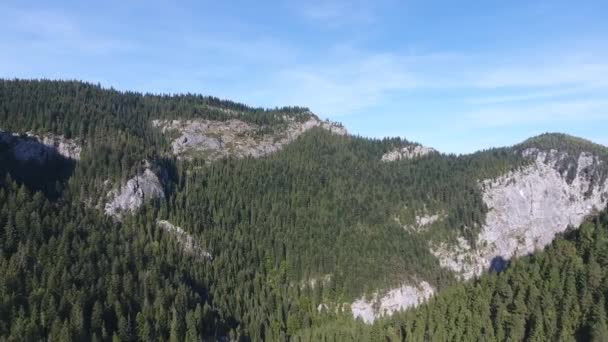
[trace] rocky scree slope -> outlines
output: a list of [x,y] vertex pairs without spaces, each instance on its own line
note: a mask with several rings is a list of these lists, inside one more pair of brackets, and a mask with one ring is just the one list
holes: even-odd
[[200,258],[209,260],[213,260],[213,256],[208,252],[197,242],[193,236],[180,227],[175,225],[170,222],[166,220],[157,220],[157,226],[158,226],[173,236],[179,242],[182,247],[184,252],[194,255]]
[[277,127],[262,126],[236,119],[224,121],[217,121],[200,119],[178,120],[152,120],[153,126],[159,128],[166,136],[177,135],[171,142],[172,154],[181,159],[189,159],[200,157],[210,160],[215,160],[230,156],[238,158],[249,157],[261,157],[279,150],[285,145],[293,141],[303,133],[315,127],[320,127],[336,134],[343,135],[348,134],[345,128],[337,123],[319,120],[314,114],[310,113],[310,118],[302,122],[295,120],[291,117],[284,117],[285,124]]

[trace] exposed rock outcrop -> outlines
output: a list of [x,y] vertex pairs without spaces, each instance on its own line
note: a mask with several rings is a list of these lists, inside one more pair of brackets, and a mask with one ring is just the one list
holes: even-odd
[[0,131],[0,142],[7,144],[12,148],[14,159],[21,161],[33,161],[41,163],[45,162],[58,155],[73,160],[79,160],[82,148],[76,140],[66,138],[60,135],[47,134],[40,136],[29,132],[22,134],[3,132]]
[[399,148],[386,153],[382,156],[381,161],[388,162],[392,161],[396,161],[404,159],[412,159],[422,157],[434,153],[438,153],[434,148],[427,147],[420,145],[410,145],[405,147]]
[[415,217],[417,227],[425,227],[430,225],[440,220],[441,216],[440,214],[426,214],[428,215],[416,216],[416,219]]
[[479,235],[476,249],[472,249],[466,240],[460,238],[456,246],[440,245],[433,247],[432,252],[439,258],[441,265],[459,273],[466,279],[476,276],[494,265],[503,263],[514,257],[526,255],[548,245],[556,235],[570,226],[576,227],[581,224],[586,216],[605,207],[608,199],[608,183],[594,172],[594,167],[605,162],[593,155],[583,152],[576,159],[578,163],[568,165],[572,172],[564,172],[563,165],[569,156],[556,150],[544,151],[536,149],[527,149],[521,154],[533,161],[530,165],[493,180],[482,181],[480,185],[483,191],[483,199],[489,209],[485,223]]
[[188,120],[153,120],[153,126],[160,128],[164,134],[175,132],[179,135],[172,143],[172,153],[180,158],[190,159],[194,157],[200,157],[210,160],[214,160],[229,156],[240,158],[249,156],[254,157],[261,157],[277,151],[313,127],[320,127],[336,134],[344,135],[348,132],[339,124],[327,121],[320,121],[316,117],[312,117],[303,123],[287,118],[287,123],[282,129],[273,131],[266,127],[262,127],[236,119],[224,121],[215,121],[198,119]]
[[428,283],[422,280],[417,286],[408,285],[404,285],[398,288],[392,289],[385,294],[381,296],[377,293],[373,294],[371,299],[369,300],[364,297],[360,298],[351,304],[351,309],[352,313],[355,318],[361,318],[364,322],[369,324],[373,323],[376,319],[386,315],[390,316],[395,312],[404,310],[408,308],[418,306],[432,296],[436,290]]
[[[320,121],[320,123],[318,126],[331,132],[332,133],[339,135],[348,135],[348,132],[345,127],[344,127],[340,124],[336,122],[330,121]],[[314,120],[318,122],[319,122],[318,120]]]
[[213,260],[213,256],[198,244],[192,236],[180,227],[174,225],[168,221],[164,220],[158,220],[157,225],[175,237],[180,244],[182,245],[184,252],[195,256],[209,260]]
[[114,189],[108,193],[109,200],[105,205],[105,213],[118,219],[121,219],[123,214],[128,213],[133,213],[143,205],[147,201],[159,198],[164,198],[165,194],[161,183],[157,175],[147,167],[143,173],[134,177],[129,180],[119,189]]
[[408,210],[407,206],[404,208],[405,214],[401,213],[394,217],[395,222],[401,226],[406,230],[416,233],[422,232],[430,228],[434,224],[441,221],[446,218],[446,213],[442,210],[433,211],[428,209],[425,204],[422,209],[419,209],[412,212]]
[[416,232],[421,232],[427,229],[436,222],[440,221],[440,220],[444,219],[445,215],[441,213],[437,213],[433,214],[427,214],[419,215],[415,216],[415,223],[411,225],[405,225],[404,228],[411,231]]
[[303,289],[307,286],[311,287],[309,288],[314,288],[319,285],[324,286],[328,285],[332,279],[332,275],[330,274],[325,274],[327,275],[316,277],[314,277],[307,280],[302,281],[300,284],[300,288]]

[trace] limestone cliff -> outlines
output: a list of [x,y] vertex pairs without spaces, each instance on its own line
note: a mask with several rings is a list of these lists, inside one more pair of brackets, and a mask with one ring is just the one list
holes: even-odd
[[144,172],[130,179],[119,189],[114,189],[107,194],[109,200],[105,205],[105,213],[120,220],[124,214],[134,212],[142,206],[145,202],[159,198],[164,198],[165,194],[160,180],[156,174],[150,169],[146,168]]
[[30,132],[23,134],[4,132],[0,131],[0,142],[7,144],[12,149],[14,158],[20,161],[34,161],[40,163],[47,161],[57,155],[74,160],[79,160],[82,148],[77,140],[68,139],[60,135],[49,134],[37,135]]
[[[474,248],[462,236],[453,243],[431,243],[431,251],[439,260],[442,266],[456,272],[464,281],[492,268],[500,269],[512,258],[529,254],[550,244],[558,233],[562,232],[570,226],[575,227],[581,224],[585,217],[605,207],[608,201],[608,183],[605,166],[607,161],[589,152],[563,152],[553,149],[528,148],[514,151],[529,161],[525,166],[496,178],[478,181],[485,205],[489,210]],[[351,304],[352,315],[370,324],[379,317],[417,305],[431,297],[436,291],[427,283],[422,281],[416,286],[408,285],[388,290],[385,295],[374,293],[371,299],[361,298]],[[422,213],[415,216],[415,224],[403,226],[413,232],[422,233],[425,227],[441,219],[442,214]]]
[[354,317],[362,319],[366,323],[371,324],[378,318],[391,315],[395,312],[419,305],[435,294],[435,289],[428,283],[423,281],[416,285],[404,285],[398,288],[388,290],[383,296],[377,292],[372,295],[370,299],[363,297],[356,300],[351,306],[351,310]]
[[260,126],[235,119],[224,121],[216,121],[199,119],[185,120],[155,120],[151,123],[166,135],[178,135],[171,143],[172,153],[182,159],[188,159],[200,157],[209,160],[214,160],[230,156],[238,158],[247,157],[261,157],[280,150],[283,146],[293,141],[303,133],[315,127],[321,127],[335,134],[346,135],[347,131],[339,124],[327,121],[322,121],[313,116],[305,122],[299,122],[287,117],[285,125],[273,128]]
[[494,179],[483,180],[479,183],[483,193],[483,199],[489,210],[477,242],[477,248],[473,249],[466,240],[460,238],[457,245],[441,244],[433,247],[432,251],[439,259],[443,266],[459,273],[463,278],[467,279],[480,274],[491,267],[500,267],[506,261],[514,257],[526,255],[546,246],[554,239],[555,235],[563,231],[569,226],[575,227],[581,224],[586,216],[605,207],[608,199],[608,183],[605,176],[596,171],[605,161],[590,153],[584,151],[577,156],[555,150],[540,150],[533,147],[520,152],[524,157],[532,160],[528,166]]

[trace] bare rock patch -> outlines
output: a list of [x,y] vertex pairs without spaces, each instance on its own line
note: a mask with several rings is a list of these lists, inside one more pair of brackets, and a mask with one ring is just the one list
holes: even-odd
[[280,150],[283,146],[293,141],[303,133],[315,127],[321,127],[335,134],[346,135],[347,131],[339,124],[327,121],[322,121],[313,117],[303,123],[288,118],[286,125],[278,131],[236,119],[224,121],[216,121],[199,119],[185,120],[153,120],[152,124],[166,134],[176,134],[177,138],[171,141],[172,153],[180,158],[189,159],[196,157],[202,157],[209,160],[214,160],[229,156],[240,158],[247,157],[261,157]]
[[105,211],[106,215],[112,216],[120,220],[125,213],[133,213],[142,206],[145,202],[160,198],[164,198],[165,194],[160,180],[156,174],[150,169],[146,168],[144,172],[130,179],[119,189],[111,190],[108,194],[109,200],[105,205]]
[[416,285],[404,285],[398,288],[390,289],[383,296],[377,292],[373,294],[370,299],[362,297],[353,302],[351,306],[352,315],[356,318],[361,318],[366,324],[371,324],[377,319],[384,316],[389,316],[396,312],[404,310],[408,308],[415,307],[423,303],[431,297],[435,293],[435,289],[425,280]]
[[485,180],[480,183],[483,193],[483,199],[489,210],[486,216],[486,221],[479,235],[476,249],[472,248],[463,238],[455,245],[440,244],[433,247],[432,252],[440,261],[441,265],[458,273],[466,279],[476,276],[489,269],[495,260],[508,260],[512,258],[529,254],[550,244],[557,234],[566,230],[568,226],[578,227],[587,216],[605,207],[608,200],[608,182],[597,184],[593,182],[590,176],[589,168],[604,162],[589,153],[584,152],[579,155],[574,177],[569,179],[567,173],[560,172],[559,164],[570,156],[555,150],[543,151],[536,149],[527,149],[522,154],[533,161],[529,166],[494,179]]
[[399,148],[392,151],[386,153],[382,156],[381,161],[388,162],[401,160],[406,159],[411,159],[418,158],[434,153],[438,153],[435,149],[428,147],[420,145],[410,145],[405,147]]
[[78,141],[74,139],[68,139],[60,135],[49,134],[41,135],[36,135],[30,132],[24,134],[20,134],[0,131],[0,142],[7,144],[12,148],[14,159],[21,161],[33,161],[41,163],[45,162],[57,155],[61,156],[68,159],[79,160],[82,148]]

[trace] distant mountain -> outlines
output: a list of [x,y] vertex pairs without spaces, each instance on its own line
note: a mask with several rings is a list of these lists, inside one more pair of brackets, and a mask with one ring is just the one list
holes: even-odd
[[[122,92],[76,81],[4,80],[0,82],[0,235],[0,336],[15,339],[180,340],[216,339],[277,340],[323,336],[332,339],[353,338],[383,324],[366,325],[395,313],[440,298],[467,279],[483,277],[488,270],[502,271],[516,260],[549,246],[555,237],[605,208],[608,201],[608,148],[564,134],[545,134],[511,147],[497,148],[460,156],[448,155],[403,139],[371,139],[349,135],[341,124],[322,120],[304,107],[261,109],[201,95],[157,95]],[[348,327],[352,335],[336,337]]]

